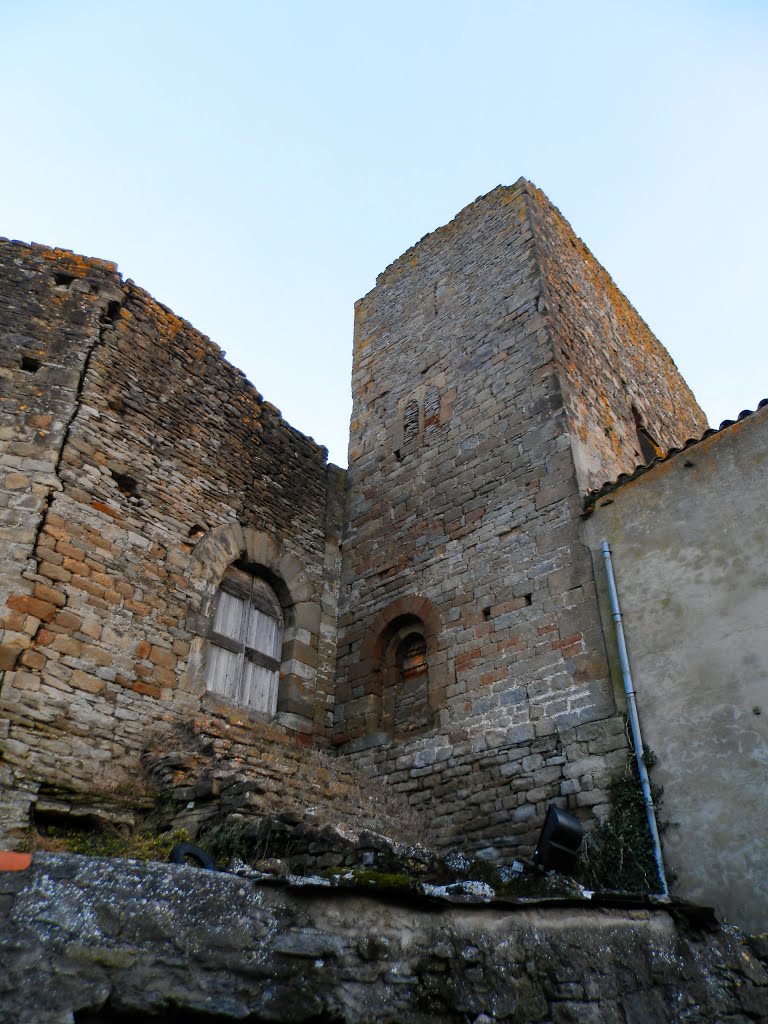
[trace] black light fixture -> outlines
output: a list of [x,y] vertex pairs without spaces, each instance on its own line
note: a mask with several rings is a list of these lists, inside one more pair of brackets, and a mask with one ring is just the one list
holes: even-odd
[[540,834],[534,854],[534,863],[541,866],[546,870],[553,870],[566,874],[571,873],[575,867],[584,831],[581,822],[573,815],[551,803],[547,809],[545,821]]

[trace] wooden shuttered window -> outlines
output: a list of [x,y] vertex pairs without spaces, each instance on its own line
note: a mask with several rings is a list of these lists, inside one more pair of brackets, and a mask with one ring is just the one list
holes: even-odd
[[229,568],[222,580],[217,598],[214,620],[209,633],[209,648],[206,669],[206,685],[209,690],[220,694],[233,703],[273,715],[276,709],[278,684],[283,634],[283,616],[277,597],[266,582],[241,570]]

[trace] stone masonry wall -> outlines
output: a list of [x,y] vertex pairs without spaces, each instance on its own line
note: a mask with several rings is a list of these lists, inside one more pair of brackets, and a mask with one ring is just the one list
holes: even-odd
[[[3,342],[0,352],[0,449],[3,473],[0,502],[5,563],[0,570],[0,603],[5,609],[7,599],[32,551],[43,513],[54,493],[62,488],[57,473],[62,446],[78,405],[83,373],[91,351],[98,341],[109,304],[122,297],[114,263],[84,259],[64,250],[4,243],[0,247],[0,330]],[[6,619],[7,638],[22,646],[28,643],[23,610]],[[0,668],[13,667],[6,650]]]
[[[202,712],[184,727],[161,736],[159,742],[148,744],[143,759],[146,778],[162,800],[150,803],[156,828],[181,827],[208,848],[211,829],[254,827],[269,854],[277,842],[282,857],[288,847],[292,867],[304,867],[304,862],[338,864],[337,847],[349,848],[361,834],[370,831],[410,843],[421,839],[419,820],[408,814],[404,801],[395,794],[382,794],[380,786],[365,777],[345,757],[297,743],[291,734],[277,725],[221,712]],[[35,807],[35,821],[59,822],[65,819],[82,828],[115,810],[88,798],[67,804],[69,794],[43,789]],[[130,825],[141,824],[141,817],[123,806],[122,821]]]
[[528,209],[534,231],[536,256],[541,271],[542,305],[553,342],[567,414],[578,481],[583,492],[597,487],[650,460],[641,453],[633,408],[663,453],[691,438],[698,438],[708,428],[706,419],[670,356],[566,221],[539,190],[529,185],[527,191]]
[[[287,621],[275,728],[304,743],[333,740],[358,766],[404,792],[442,847],[460,846],[498,860],[530,852],[550,800],[569,807],[589,824],[606,810],[608,778],[626,757],[624,730],[606,662],[591,563],[578,529],[584,489],[638,462],[639,424],[660,443],[678,442],[703,427],[703,418],[668,356],[546,198],[523,180],[483,197],[392,264],[357,307],[349,475],[326,465],[326,451],[288,426],[211,342],[105,263],[22,243],[0,243],[2,362],[0,366],[0,529],[12,558],[0,570],[1,790],[5,830],[14,840],[37,794],[116,792],[139,773],[142,752],[168,742],[191,722],[213,742],[216,756],[258,772],[262,719],[204,692],[206,636],[221,575],[237,559],[256,567],[277,587]],[[342,590],[337,591],[342,520],[345,524]]]
[[[367,768],[388,778],[434,826],[437,843],[482,851],[486,857],[503,858],[531,851],[549,801],[569,806],[588,821],[606,810],[606,783],[626,755],[623,727],[609,682],[589,556],[577,537],[580,497],[553,344],[545,318],[528,183],[494,190],[406,253],[379,277],[376,288],[357,305],[348,493],[340,601],[340,635],[336,717],[337,742]],[[391,649],[410,628],[423,632],[428,670],[403,685]],[[417,686],[427,695],[419,704]]]
[[766,940],[746,940],[736,932],[698,929],[666,910],[644,910],[452,904],[408,895],[403,899],[319,888],[290,888],[183,866],[36,854],[29,870],[0,874],[1,1022],[59,1024],[70,1021],[215,1022],[228,1021],[355,1024],[398,1021],[402,1024],[654,1024],[764,1021],[768,983]]
[[[287,619],[277,724],[306,739],[328,732],[335,658],[335,624],[341,473],[326,464],[326,451],[288,426],[210,341],[130,282],[122,283],[113,265],[16,243],[3,243],[2,334],[7,394],[3,427],[6,538],[13,544],[14,560],[3,568],[1,584],[5,595],[0,712],[6,721],[2,747],[7,826],[20,827],[27,802],[39,784],[106,791],[137,775],[142,749],[164,731],[188,724],[200,711],[243,721],[250,713],[226,707],[203,687],[204,638],[221,574],[239,556],[269,572],[285,597]],[[33,373],[28,357],[41,364]]]
[[[0,649],[0,672],[13,670],[41,627],[42,617],[55,614],[49,581],[22,580],[22,573],[37,566],[32,557],[47,510],[62,486],[58,473],[62,449],[78,405],[83,376],[93,347],[98,343],[110,304],[122,299],[115,264],[82,258],[63,250],[6,243],[0,245],[0,335],[0,462],[3,472],[0,494],[0,537],[4,555],[0,568],[0,606],[2,610],[2,645]],[[5,748],[0,765],[0,788],[6,820],[25,821],[36,783],[13,770],[13,756],[28,752],[28,745],[10,738],[11,724],[4,712],[0,717],[0,740]]]

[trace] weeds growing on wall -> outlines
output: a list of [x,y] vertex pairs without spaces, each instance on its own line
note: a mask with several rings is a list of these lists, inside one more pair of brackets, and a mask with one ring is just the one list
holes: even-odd
[[113,828],[79,829],[65,825],[48,825],[42,833],[31,828],[21,848],[29,852],[41,851],[79,854],[89,856],[113,858],[124,858],[148,861],[166,861],[172,848],[178,842],[189,841],[190,837],[186,829],[180,828],[160,834],[149,831],[126,831]]
[[[635,755],[632,749],[624,770],[614,778],[609,788],[611,807],[609,815],[586,838],[582,853],[582,880],[590,889],[656,893],[661,892],[661,883],[654,855],[654,847],[647,820],[646,811]],[[657,816],[663,792],[661,787],[650,786]],[[644,757],[646,767],[650,769],[657,759],[652,751],[646,749]]]
[[270,823],[261,819],[249,820],[233,815],[208,828],[200,838],[205,848],[212,856],[220,868],[226,868],[234,859],[250,863],[258,859],[283,855],[284,850],[271,848],[271,834]]

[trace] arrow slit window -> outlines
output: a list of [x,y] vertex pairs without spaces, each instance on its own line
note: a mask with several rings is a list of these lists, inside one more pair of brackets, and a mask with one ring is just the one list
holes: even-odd
[[267,582],[243,570],[230,567],[222,579],[217,597],[214,620],[209,632],[209,647],[206,668],[206,685],[208,690],[220,694],[229,702],[271,715],[275,715],[284,628],[283,614],[278,598]]

